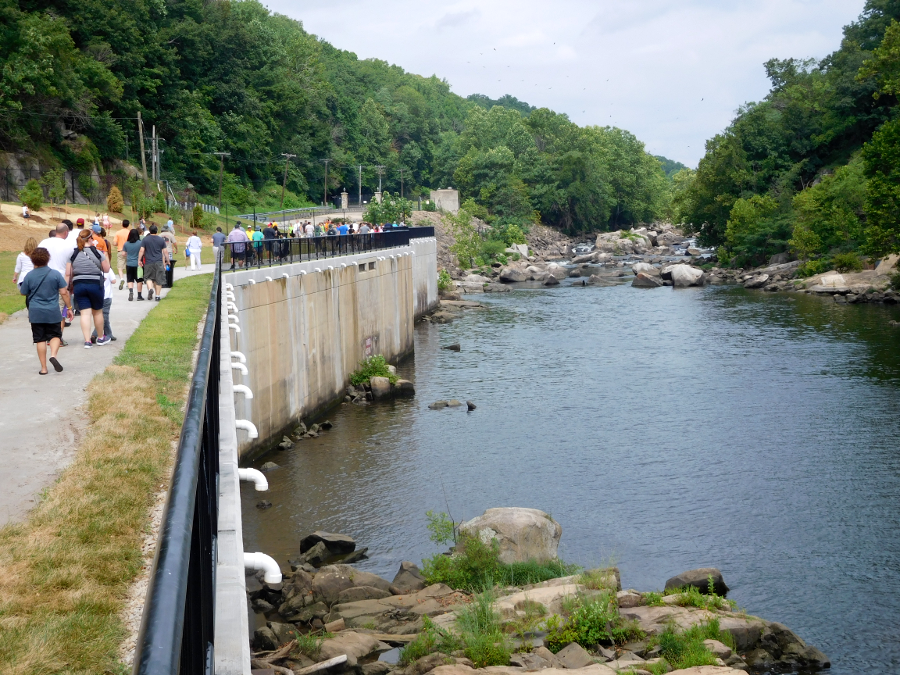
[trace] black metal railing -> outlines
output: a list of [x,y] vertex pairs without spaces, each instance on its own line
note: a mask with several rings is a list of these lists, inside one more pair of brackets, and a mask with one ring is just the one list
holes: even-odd
[[158,546],[145,603],[133,670],[135,675],[213,675],[214,633],[219,464],[219,386],[221,274],[217,263],[195,371],[191,384],[169,493],[161,525]]
[[297,238],[280,238],[251,241],[225,242],[223,265],[227,265],[229,270],[234,269],[259,268],[305,261],[325,259],[399,247],[409,245],[411,239],[434,236],[434,227],[418,227],[414,228],[394,228],[377,233],[337,235]]

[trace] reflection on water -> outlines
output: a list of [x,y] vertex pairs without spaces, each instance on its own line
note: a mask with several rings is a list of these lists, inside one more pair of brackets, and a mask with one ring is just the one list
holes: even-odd
[[[835,674],[900,671],[900,543],[897,510],[900,487],[897,329],[887,325],[899,312],[881,307],[840,305],[814,297],[764,294],[732,287],[682,290],[572,287],[484,296],[485,310],[469,312],[453,325],[417,327],[415,357],[400,366],[401,374],[417,382],[417,398],[365,407],[342,406],[332,411],[333,431],[260,459],[283,466],[269,475],[271,510],[256,511],[253,487],[243,486],[245,548],[267,552],[283,563],[298,552],[299,538],[316,528],[352,534],[373,556],[360,567],[392,578],[401,559],[417,561],[437,551],[428,539],[424,511],[448,509],[457,520],[470,518],[493,506],[530,506],[550,512],[564,527],[560,556],[586,567],[613,559],[621,566],[623,586],[659,590],[669,576],[691,567],[720,566],[735,600],[750,613],[785,623],[833,658]],[[472,399],[479,409],[430,411],[426,405],[440,398]],[[460,341],[460,354],[439,348]]]

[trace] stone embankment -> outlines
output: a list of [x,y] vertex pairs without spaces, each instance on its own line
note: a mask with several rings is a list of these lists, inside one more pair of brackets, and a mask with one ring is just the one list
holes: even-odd
[[[713,626],[722,640],[707,639],[701,647],[708,665],[673,671],[683,675],[739,675],[749,671],[808,672],[830,667],[828,657],[781,624],[746,615],[720,596],[729,591],[720,570],[709,568],[689,570],[667,580],[664,592],[646,593],[622,588],[617,567],[556,578],[532,585],[495,588],[490,598],[493,620],[507,632],[509,648],[499,665],[475,669],[469,648],[441,651],[437,643],[428,642],[436,633],[451,640],[469,630],[462,618],[484,599],[440,583],[429,584],[415,563],[403,561],[392,581],[333,560],[349,560],[359,553],[350,537],[317,531],[300,541],[300,554],[280,585],[266,585],[260,581],[249,592],[250,607],[266,622],[252,634],[253,668],[304,675],[322,670],[359,675],[517,675],[540,670],[546,675],[566,675],[563,671],[579,671],[580,675],[649,674],[671,670],[663,659],[672,636]],[[546,513],[533,509],[489,509],[484,515],[458,526],[462,535],[494,543],[504,563],[555,560],[562,527]],[[616,642],[602,638],[590,645],[549,639],[550,634],[573,613],[573,604],[599,601],[612,612],[597,630],[611,632],[611,624],[627,626],[631,640]],[[407,652],[398,664],[395,649],[412,643],[419,647],[412,658]],[[394,658],[379,658],[390,652]]]

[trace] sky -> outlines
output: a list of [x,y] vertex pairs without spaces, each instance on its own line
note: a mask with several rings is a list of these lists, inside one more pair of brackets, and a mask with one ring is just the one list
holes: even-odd
[[632,131],[649,151],[694,167],[703,155],[705,141],[726,127],[741,104],[762,99],[770,89],[763,65],[769,58],[820,58],[839,48],[843,26],[858,18],[865,0],[546,0],[436,2],[432,0],[333,0],[327,3],[299,3],[289,0],[268,0],[269,9],[302,21],[306,30],[362,58],[379,58],[416,74],[445,78],[460,96],[481,93],[495,99],[507,93],[532,105],[566,113],[578,125],[614,126]]

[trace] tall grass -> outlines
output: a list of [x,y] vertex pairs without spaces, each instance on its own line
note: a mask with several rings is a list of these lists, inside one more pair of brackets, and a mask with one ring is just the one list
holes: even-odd
[[93,380],[88,388],[87,412],[91,422],[71,464],[23,523],[0,528],[0,671],[5,675],[96,674],[125,672],[118,660],[118,647],[127,634],[120,614],[129,586],[142,565],[141,544],[155,494],[166,485],[180,424],[198,325],[209,299],[210,276],[204,275],[180,281],[165,300],[146,317],[114,364]]

